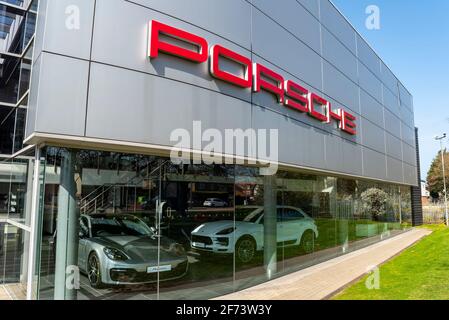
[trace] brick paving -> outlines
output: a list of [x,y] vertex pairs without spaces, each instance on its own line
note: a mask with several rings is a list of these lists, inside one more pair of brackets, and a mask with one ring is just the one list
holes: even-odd
[[282,277],[242,291],[223,296],[217,299],[240,300],[321,300],[329,297],[368,272],[375,266],[379,266],[424,237],[432,232],[424,229],[413,229],[413,230],[348,254]]

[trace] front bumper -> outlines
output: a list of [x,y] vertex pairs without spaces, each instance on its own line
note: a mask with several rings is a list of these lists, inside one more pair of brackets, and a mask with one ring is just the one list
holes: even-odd
[[102,279],[105,284],[118,285],[138,285],[154,283],[158,281],[158,272],[160,281],[166,281],[178,279],[183,277],[187,274],[189,266],[188,261],[186,260],[178,263],[167,263],[161,262],[160,266],[171,265],[171,270],[166,271],[152,272],[151,273],[147,272],[149,267],[154,267],[154,265],[148,264],[140,264],[138,265],[109,263],[104,269],[102,275]]
[[193,234],[192,235],[191,244],[191,248],[195,250],[206,252],[221,253],[232,253],[234,252],[232,240],[229,236],[215,236],[211,237]]

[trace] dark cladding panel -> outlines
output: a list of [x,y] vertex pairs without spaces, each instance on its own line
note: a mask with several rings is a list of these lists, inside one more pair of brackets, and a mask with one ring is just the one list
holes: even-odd
[[[421,194],[421,185],[420,180],[417,187],[411,187],[412,203],[412,220],[413,226],[418,226],[423,224],[423,215]],[[421,176],[420,163],[419,145],[418,134],[418,128],[415,128],[416,144],[417,171],[418,176],[419,180]]]

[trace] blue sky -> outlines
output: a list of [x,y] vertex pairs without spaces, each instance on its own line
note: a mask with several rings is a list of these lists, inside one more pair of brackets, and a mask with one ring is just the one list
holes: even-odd
[[[444,132],[449,134],[449,0],[439,0],[413,1],[407,0],[331,0],[370,44],[412,94],[414,98],[415,121],[420,131],[420,145],[422,177],[425,179],[432,160],[439,149],[439,144],[434,140],[434,136]],[[366,15],[365,10],[368,5],[377,5],[380,10],[381,26],[380,30],[368,30],[365,26]],[[444,144],[449,147],[449,141]]]

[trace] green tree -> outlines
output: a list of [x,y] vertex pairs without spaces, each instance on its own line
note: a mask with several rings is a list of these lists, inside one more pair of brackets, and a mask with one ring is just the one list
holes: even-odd
[[362,205],[364,210],[366,214],[371,214],[375,221],[379,221],[382,216],[386,213],[386,207],[388,200],[388,194],[384,191],[380,189],[376,188],[370,188],[361,194]]
[[[441,152],[440,150],[433,160],[427,175],[427,180],[429,191],[433,199],[434,198],[438,198],[442,193],[444,189],[443,184],[443,179],[441,157]],[[449,181],[449,152],[446,150],[444,150],[445,174],[447,184]]]

